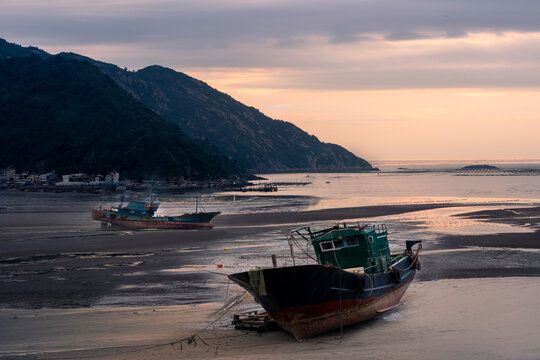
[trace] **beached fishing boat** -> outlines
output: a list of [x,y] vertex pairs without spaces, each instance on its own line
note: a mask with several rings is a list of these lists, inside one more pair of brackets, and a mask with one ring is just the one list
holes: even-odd
[[[247,290],[278,324],[282,328],[299,340],[363,321],[396,307],[420,267],[418,259],[421,247],[421,241],[406,241],[406,250],[397,254],[390,254],[386,225],[352,225],[341,224],[315,232],[308,226],[289,232],[289,243],[294,266],[266,268],[258,268],[245,272],[228,275],[231,280]],[[317,263],[306,265],[295,265],[293,247],[303,248],[298,244],[299,236],[309,242],[313,247],[316,258],[304,250]],[[413,252],[412,247],[419,242],[417,251]]]
[[181,215],[171,216],[154,216],[160,204],[159,200],[157,200],[153,194],[143,201],[131,201],[126,205],[114,206],[110,208],[102,208],[94,209],[92,213],[93,219],[101,222],[107,226],[116,225],[133,228],[154,228],[177,229],[208,229],[214,226],[209,222],[221,212],[199,212],[198,199],[195,213],[186,213]]

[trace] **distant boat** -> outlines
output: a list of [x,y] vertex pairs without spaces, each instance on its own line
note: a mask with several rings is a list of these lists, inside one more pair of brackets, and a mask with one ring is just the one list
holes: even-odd
[[[388,244],[386,225],[364,225],[348,226],[344,223],[315,232],[309,227],[304,227],[290,232],[289,244],[294,266],[267,268],[258,268],[245,272],[229,275],[230,279],[251,293],[278,325],[299,340],[363,321],[396,307],[420,267],[418,259],[421,247],[414,253],[412,247],[422,241],[406,241],[406,251],[398,254],[391,254]],[[310,242],[315,251],[317,264],[295,266],[293,244],[298,245],[297,235]]]
[[260,184],[256,186],[249,186],[241,188],[242,193],[243,192],[253,191],[266,192],[275,192],[279,191],[277,185],[271,184]]
[[150,195],[145,201],[131,201],[125,206],[122,205],[104,209],[100,208],[93,210],[92,215],[94,220],[99,221],[108,226],[116,225],[133,228],[155,228],[178,229],[209,229],[214,226],[209,222],[221,212],[198,212],[198,199],[195,213],[187,213],[175,216],[155,216],[154,214],[157,210],[160,204],[159,200],[156,199],[154,195]]

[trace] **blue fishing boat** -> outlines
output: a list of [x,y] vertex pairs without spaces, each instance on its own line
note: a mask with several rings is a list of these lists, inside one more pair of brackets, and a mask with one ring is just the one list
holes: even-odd
[[158,210],[160,203],[153,194],[143,201],[131,201],[126,205],[114,206],[110,208],[102,208],[94,209],[92,215],[94,220],[99,221],[108,226],[115,225],[133,228],[154,228],[177,229],[209,229],[214,226],[209,222],[221,212],[200,212],[197,198],[196,212],[190,213],[186,213],[181,215],[171,216],[156,216],[155,213]]
[[[388,243],[386,225],[355,225],[339,224],[335,226],[316,231],[309,227],[303,227],[290,232],[289,243],[294,266],[266,268],[258,268],[245,272],[228,275],[231,280],[247,290],[278,324],[282,328],[299,340],[366,320],[398,306],[400,300],[420,267],[419,258],[421,243],[414,253],[412,246],[422,241],[406,241],[406,248],[402,253],[391,254]],[[296,265],[293,249],[295,245],[314,260],[314,264]],[[298,235],[310,243],[314,250],[315,257],[298,245]]]

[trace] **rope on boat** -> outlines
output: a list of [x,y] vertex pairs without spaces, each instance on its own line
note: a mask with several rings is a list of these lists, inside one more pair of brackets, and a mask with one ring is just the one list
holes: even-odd
[[[224,315],[228,313],[231,309],[233,307],[241,301],[245,295],[246,295],[247,291],[245,291],[228,305],[225,306],[218,312],[219,316],[209,323],[203,328],[199,330],[190,336],[171,342],[167,344],[173,346],[176,344],[180,344],[180,350],[183,351],[183,344],[184,340],[187,344],[193,344],[197,345],[196,338],[197,338],[206,346],[210,347],[210,345],[203,340],[199,335],[208,329],[212,325],[224,317]],[[219,344],[216,348],[216,353],[219,346]]]
[[300,246],[297,241],[292,234],[291,232],[290,234],[290,238],[292,241],[301,252],[305,255],[313,260],[318,262],[319,261],[315,258]]
[[402,270],[407,270],[411,269],[413,265],[414,265],[418,262],[418,258],[420,254],[422,247],[420,243],[417,249],[416,253],[413,260],[409,266],[405,269]]
[[[339,293],[339,303],[340,307],[339,312],[340,334],[340,338],[338,344],[339,345],[341,344],[343,337],[343,328],[342,319],[343,321],[342,314],[342,291],[340,290]],[[341,289],[342,288],[341,281],[341,274],[342,276],[341,270],[338,274],[338,284],[340,289]],[[334,251],[334,256],[335,254],[335,249]],[[337,262],[337,257],[336,260]]]
[[231,281],[230,278],[228,280],[226,292],[224,303],[224,307],[226,303],[228,298],[228,294],[229,290],[230,282]]
[[342,268],[337,258],[336,250],[334,248],[333,252],[336,263],[337,264],[339,269],[341,270]]
[[364,272],[363,274],[362,272],[362,274],[367,276],[370,281],[371,288],[369,293],[368,296],[368,297],[371,296],[371,295],[373,291],[374,286],[373,281],[370,275],[369,274]]

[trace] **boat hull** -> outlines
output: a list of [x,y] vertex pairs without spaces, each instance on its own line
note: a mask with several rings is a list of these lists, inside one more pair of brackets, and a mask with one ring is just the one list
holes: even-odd
[[159,217],[141,216],[137,217],[121,216],[108,210],[104,210],[94,209],[92,215],[94,220],[110,224],[124,227],[141,229],[150,228],[173,229],[210,229],[214,227],[210,222],[214,217],[220,214],[220,212],[184,214],[186,215],[170,217]]
[[292,309],[288,309],[282,312],[270,314],[284,330],[290,333],[298,340],[300,340],[362,322],[372,318],[379,314],[395,308],[399,303],[410,283],[409,281],[398,288],[388,292],[384,295],[378,297],[369,302],[360,300],[347,300],[328,302],[323,305],[324,311],[321,315],[321,307],[316,305],[309,305],[302,308]]
[[382,273],[366,275],[343,270],[338,268],[319,265],[310,265],[264,269],[247,272],[229,275],[229,278],[250,292],[280,326],[299,340],[354,324],[372,318],[378,314],[389,310],[397,306],[415,275],[414,259],[406,257],[393,266],[398,270]]

